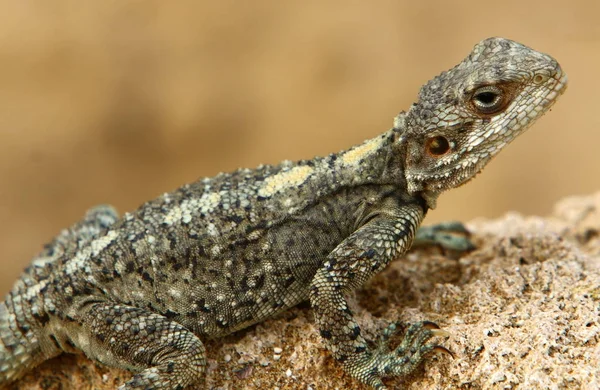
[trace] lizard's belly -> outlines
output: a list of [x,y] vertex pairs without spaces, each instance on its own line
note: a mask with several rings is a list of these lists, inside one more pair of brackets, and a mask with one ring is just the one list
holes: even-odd
[[307,299],[312,278],[330,250],[322,247],[318,253],[302,242],[297,245],[291,245],[284,250],[260,251],[256,250],[234,251],[223,255],[216,259],[204,258],[196,258],[191,260],[185,269],[179,269],[176,275],[157,275],[155,287],[155,295],[162,314],[182,324],[197,334],[212,338],[226,335],[264,320],[290,308]]

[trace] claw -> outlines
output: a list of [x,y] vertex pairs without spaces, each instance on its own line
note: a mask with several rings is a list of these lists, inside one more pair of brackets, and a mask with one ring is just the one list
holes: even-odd
[[438,345],[433,348],[432,352],[442,353],[447,354],[454,359],[455,359],[455,356],[453,352],[442,346]]
[[436,323],[429,321],[424,321],[422,322],[423,328],[430,329],[440,329],[440,325],[439,327]]

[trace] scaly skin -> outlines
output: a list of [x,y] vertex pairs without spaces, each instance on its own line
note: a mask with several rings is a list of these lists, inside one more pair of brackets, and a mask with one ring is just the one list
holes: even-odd
[[[390,349],[386,342],[397,330],[394,323],[387,328],[377,349],[370,348],[346,303],[345,294],[359,287],[394,259],[408,250],[428,209],[433,208],[440,193],[468,182],[502,149],[549,109],[566,87],[566,77],[554,59],[507,39],[494,38],[481,41],[464,61],[428,82],[421,90],[418,102],[397,116],[392,129],[353,148],[325,157],[237,171],[201,180],[164,195],[119,218],[111,207],[93,208],[84,219],[54,239],[32,263],[0,306],[0,384],[11,382],[41,362],[64,352],[83,352],[92,359],[136,372],[122,389],[177,389],[202,383],[207,359],[202,340],[226,335],[270,317],[308,299],[326,347],[349,374],[376,389],[385,389],[383,377],[408,375],[433,351],[449,352],[431,339],[447,334],[428,321],[410,326],[400,346]],[[454,244],[438,228],[420,231],[420,240]],[[460,225],[447,225],[446,230],[461,230]]]

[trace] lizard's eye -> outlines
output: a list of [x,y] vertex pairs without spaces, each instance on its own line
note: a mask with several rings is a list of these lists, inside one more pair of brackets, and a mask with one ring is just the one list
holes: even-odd
[[450,149],[450,144],[446,138],[442,136],[436,136],[426,140],[426,149],[429,154],[435,157],[441,156],[447,153]]
[[505,107],[506,103],[505,95],[502,89],[491,85],[478,88],[473,94],[471,100],[474,107],[480,112],[484,114],[493,114],[499,111]]

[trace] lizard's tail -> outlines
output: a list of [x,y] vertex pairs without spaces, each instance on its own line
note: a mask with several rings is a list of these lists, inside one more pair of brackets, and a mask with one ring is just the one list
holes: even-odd
[[9,383],[18,378],[31,368],[39,363],[33,357],[40,356],[39,345],[36,338],[28,327],[18,325],[17,315],[12,313],[8,308],[6,302],[0,302],[0,386]]

